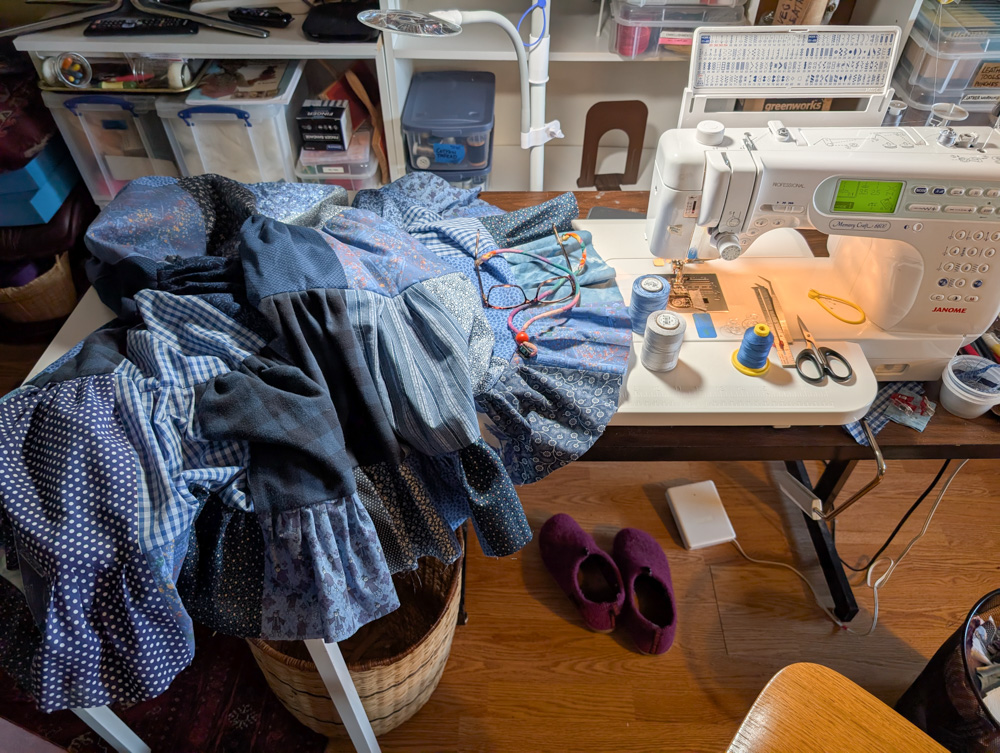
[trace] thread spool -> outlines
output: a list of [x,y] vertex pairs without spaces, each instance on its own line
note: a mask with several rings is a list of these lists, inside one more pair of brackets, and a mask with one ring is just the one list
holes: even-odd
[[774,341],[774,336],[767,324],[759,323],[745,331],[739,349],[733,353],[732,360],[733,364],[738,371],[749,376],[760,376],[766,373],[770,365],[768,358],[769,353]]
[[487,148],[488,138],[488,134],[480,133],[470,135],[466,140],[466,157],[471,168],[483,168],[487,166],[488,162],[488,152]]
[[644,335],[647,321],[650,315],[654,312],[666,308],[669,296],[670,288],[669,282],[663,278],[655,275],[646,275],[636,279],[633,283],[629,309],[632,330],[637,334]]
[[411,146],[411,157],[416,168],[423,170],[429,169],[434,159],[435,153],[432,145],[424,143],[416,143]]
[[647,320],[642,349],[640,353],[640,359],[644,367],[650,371],[659,372],[671,371],[676,367],[686,328],[685,320],[676,314],[661,309],[650,314]]

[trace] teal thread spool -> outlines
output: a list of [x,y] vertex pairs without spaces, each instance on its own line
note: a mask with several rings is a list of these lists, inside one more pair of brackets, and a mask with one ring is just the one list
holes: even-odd
[[749,376],[761,376],[766,373],[770,365],[768,358],[769,353],[774,341],[774,336],[767,324],[759,323],[755,327],[749,328],[744,332],[743,339],[738,350],[733,353],[732,360],[734,367],[740,372]]

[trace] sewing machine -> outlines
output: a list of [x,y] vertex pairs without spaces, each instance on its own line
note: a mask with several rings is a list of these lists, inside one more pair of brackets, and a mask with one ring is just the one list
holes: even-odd
[[[697,128],[668,130],[659,141],[646,221],[580,222],[579,226],[594,233],[595,246],[616,269],[626,297],[636,275],[669,273],[657,259],[668,260],[692,295],[684,316],[700,309],[710,314],[718,336],[701,339],[689,320],[681,357],[683,371],[652,375],[632,360],[619,423],[653,423],[698,424],[811,424],[843,422],[862,416],[875,395],[876,380],[936,380],[957,349],[982,335],[1000,313],[1000,136],[987,127],[947,128],[794,128],[773,120],[766,128],[730,128],[705,120]],[[804,345],[794,322],[801,316],[817,340],[848,356],[857,372],[854,384],[806,388],[793,369],[771,368],[766,378],[754,380],[737,373],[726,360],[742,336],[735,325],[762,313],[751,287],[767,279],[783,308],[796,351]],[[811,289],[854,302],[868,318],[860,325],[839,321],[807,295]],[[798,228],[813,228],[829,235],[827,256],[813,255]]]

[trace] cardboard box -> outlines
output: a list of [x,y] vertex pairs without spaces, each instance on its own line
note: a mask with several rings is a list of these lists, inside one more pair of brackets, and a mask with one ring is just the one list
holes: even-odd
[[345,100],[306,100],[296,118],[298,128],[304,148],[310,150],[342,150],[347,148],[353,133],[349,103]]

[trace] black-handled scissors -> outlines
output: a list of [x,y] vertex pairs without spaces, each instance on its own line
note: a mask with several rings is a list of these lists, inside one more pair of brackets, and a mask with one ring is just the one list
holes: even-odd
[[[851,379],[853,375],[853,370],[849,363],[841,354],[827,347],[818,347],[815,341],[799,316],[798,323],[803,336],[808,346],[800,351],[795,360],[796,369],[801,377],[806,381],[813,384],[821,384],[828,375],[834,382],[843,383]],[[808,372],[815,372],[815,377],[803,370],[803,365],[806,361],[811,364],[808,368]]]

